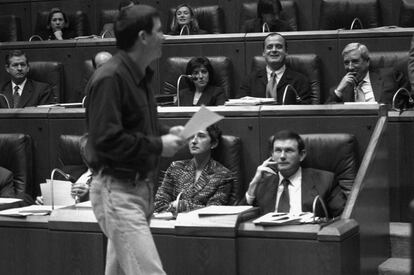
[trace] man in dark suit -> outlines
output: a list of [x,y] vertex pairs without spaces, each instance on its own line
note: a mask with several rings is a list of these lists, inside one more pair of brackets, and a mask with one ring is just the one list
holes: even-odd
[[[32,80],[27,77],[30,67],[28,63],[28,59],[25,53],[19,50],[15,50],[7,53],[5,60],[6,63],[5,68],[12,81],[8,81],[1,86],[0,91],[7,99],[8,108],[21,108],[46,104],[50,104],[54,102],[54,97],[51,86],[49,84]],[[2,97],[3,101],[4,97]]]
[[314,200],[317,195],[326,203],[330,217],[335,217],[341,214],[345,205],[346,198],[335,178],[334,174],[327,171],[310,168],[301,168],[301,162],[306,158],[306,152],[304,142],[298,134],[290,131],[280,131],[274,135],[271,141],[271,157],[263,162],[257,169],[256,173],[251,182],[245,196],[245,201],[248,204],[258,206],[263,214],[274,211],[295,213],[306,212],[312,212],[312,205]]
[[[285,38],[281,35],[277,33],[271,33],[265,38],[263,48],[263,53],[266,63],[266,67],[252,71],[243,82],[238,93],[238,97],[248,96],[257,97],[274,97],[278,104],[297,104],[311,104],[311,93],[309,81],[306,76],[293,70],[286,66],[287,46]],[[294,88],[287,91],[285,100],[283,102],[283,97],[285,90],[288,85],[290,85]]]
[[392,68],[388,68],[377,70],[370,68],[370,62],[369,51],[365,45],[358,43],[351,43],[346,45],[342,53],[346,73],[336,88],[332,88],[327,102],[379,102],[389,104],[391,104],[393,96],[400,87],[408,88],[408,83],[403,73],[397,71]]

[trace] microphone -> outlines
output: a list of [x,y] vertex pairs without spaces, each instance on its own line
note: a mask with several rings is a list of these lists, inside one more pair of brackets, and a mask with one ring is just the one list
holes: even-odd
[[355,17],[352,22],[350,28],[350,30],[353,30],[354,28],[355,23],[358,23],[360,27],[360,29],[363,29],[364,28],[361,20],[357,17]]
[[265,21],[262,26],[262,31],[263,33],[268,32],[270,32],[270,29],[267,23]]
[[[61,170],[57,168],[56,168],[52,170],[51,175],[51,198],[52,210],[54,210],[54,176],[56,172],[57,172],[63,176],[64,178],[72,183],[75,183],[76,181],[77,180],[70,175],[65,173]],[[75,198],[75,202],[76,204],[79,199],[78,196],[76,196]]]
[[179,34],[180,36],[183,35],[185,28],[187,30],[187,34],[185,35],[190,35],[190,31],[188,26],[186,23],[181,29]]
[[10,104],[7,98],[4,94],[0,93],[0,96],[3,97],[7,105],[8,109],[10,109],[10,107],[11,109]]
[[317,217],[316,212],[316,205],[318,201],[321,205],[325,216],[327,218],[329,218],[328,212],[325,204],[322,198],[318,195],[314,198],[312,205],[312,212],[314,216],[314,220],[315,222],[315,217]]
[[180,91],[179,87],[181,80],[183,77],[187,78],[191,80],[196,79],[191,75],[185,75],[183,74],[179,76],[177,80],[177,86],[176,84],[177,89],[176,93],[177,99],[177,106],[180,106]]
[[395,102],[399,93],[404,92],[408,97],[408,102],[407,107],[412,106],[414,105],[414,100],[411,96],[409,92],[406,88],[402,87],[398,89],[394,95],[392,101],[392,109],[396,110],[400,110],[403,108],[396,108],[395,106]]
[[28,41],[30,42],[34,40],[35,39],[37,39],[39,41],[43,41],[42,37],[36,34],[35,34],[31,36]]
[[289,90],[292,90],[294,92],[295,96],[296,103],[300,103],[302,100],[300,96],[298,94],[296,90],[292,85],[288,84],[287,84],[284,90],[282,98],[282,105],[286,105],[285,100],[286,100],[286,96],[290,86],[291,89]]

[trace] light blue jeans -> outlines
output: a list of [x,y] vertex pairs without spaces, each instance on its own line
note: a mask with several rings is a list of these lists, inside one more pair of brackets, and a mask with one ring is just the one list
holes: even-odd
[[105,275],[165,274],[148,225],[148,220],[153,210],[152,184],[147,180],[143,181],[123,180],[99,173],[94,176],[91,184],[90,197],[94,213],[102,230],[108,239]]

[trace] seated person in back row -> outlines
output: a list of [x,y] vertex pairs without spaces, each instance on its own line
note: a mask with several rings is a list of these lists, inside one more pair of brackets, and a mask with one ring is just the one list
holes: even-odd
[[346,73],[336,88],[332,88],[327,103],[342,102],[378,102],[388,104],[392,104],[392,99],[395,93],[400,87],[409,88],[406,78],[402,72],[397,71],[392,68],[385,68],[380,70],[376,70],[370,67],[370,57],[368,49],[365,45],[358,43],[347,44],[342,52],[344,66]]
[[[221,138],[221,131],[215,124],[203,131],[199,131],[194,137],[190,138],[188,145],[193,158],[188,160],[176,161],[172,163],[165,173],[164,179],[155,196],[155,212],[160,212],[167,211],[176,212],[189,211],[211,205],[226,205],[229,201],[231,189],[236,180],[230,171],[221,164],[211,158],[211,153],[213,149],[217,147]],[[179,199],[177,203],[177,196]]]
[[0,86],[0,107],[21,108],[46,104],[50,104],[54,103],[54,95],[51,86],[47,83],[35,81],[26,77],[30,70],[27,55],[23,52],[19,50],[14,50],[5,55],[5,68],[12,81],[8,81]]
[[58,8],[52,8],[50,12],[49,12],[46,29],[43,33],[40,34],[43,40],[62,40],[75,38],[77,36],[75,32],[69,29],[69,25],[70,23],[67,16],[63,11]]
[[312,212],[312,207],[313,201],[318,194],[324,202],[325,202],[330,216],[333,217],[339,216],[343,211],[346,201],[345,195],[337,182],[333,173],[327,171],[310,168],[301,168],[301,162],[306,158],[306,151],[304,143],[301,137],[296,133],[289,131],[280,131],[275,134],[271,141],[271,157],[267,159],[258,167],[255,175],[250,183],[244,199],[241,203],[258,206],[262,214],[270,212],[289,212],[293,213],[308,212]]
[[254,32],[278,32],[293,31],[287,21],[281,20],[280,16],[282,11],[282,6],[279,0],[259,0],[257,6],[257,18],[246,20],[241,30],[243,32],[249,33]]
[[190,6],[186,4],[180,4],[175,10],[174,16],[170,28],[170,32],[168,32],[168,35],[187,35],[204,34],[208,33],[204,30],[200,29],[198,22],[195,16],[194,10]]
[[[278,104],[310,104],[311,102],[310,83],[306,76],[293,70],[286,65],[286,58],[288,54],[287,49],[287,43],[284,37],[277,33],[272,33],[265,37],[263,48],[263,53],[266,63],[266,67],[257,69],[253,71],[246,77],[242,83],[237,97],[250,96],[264,98],[274,98]],[[288,85],[293,86],[287,89],[285,100],[283,102],[283,96]]]
[[224,105],[226,98],[227,100],[223,87],[213,86],[212,83],[214,83],[214,71],[212,66],[208,58],[204,57],[193,57],[188,63],[186,69],[186,74],[192,76],[191,81],[189,81],[189,88],[180,90],[179,98],[179,102],[177,102],[177,105],[182,106],[192,106],[199,105],[213,106]]
[[13,173],[9,170],[5,168],[0,166],[0,197],[10,197],[12,198],[16,196],[15,187],[13,177]]
[[[81,202],[88,201],[89,199],[89,193],[90,185],[92,178],[92,174],[91,170],[88,169],[88,170],[78,177],[75,183],[72,184],[71,189],[71,195],[75,200],[79,200],[76,202]],[[44,205],[43,204],[43,198],[42,196],[38,196],[37,198],[36,196],[36,204]]]
[[[104,38],[115,38],[114,27],[114,23],[112,22],[104,24],[104,25],[100,34]],[[121,9],[128,8],[139,4],[139,1],[135,0],[120,0],[118,6],[118,11],[121,11]]]

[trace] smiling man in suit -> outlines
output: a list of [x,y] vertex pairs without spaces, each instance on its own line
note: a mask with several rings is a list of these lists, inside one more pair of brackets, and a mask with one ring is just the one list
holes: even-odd
[[278,104],[282,104],[284,91],[287,85],[291,85],[295,90],[299,99],[297,100],[294,93],[289,93],[289,94],[284,103],[287,104],[311,104],[311,92],[309,80],[306,76],[289,68],[286,64],[286,57],[288,56],[287,43],[284,37],[277,33],[271,33],[265,38],[263,46],[263,52],[262,54],[266,62],[266,67],[257,69],[251,72],[242,83],[237,97],[241,97],[245,96],[274,98]]
[[35,81],[26,77],[30,70],[27,56],[23,51],[15,50],[8,53],[5,58],[5,69],[12,81],[8,81],[1,86],[0,92],[7,98],[7,102],[10,108],[22,108],[30,106],[34,106],[53,103],[54,97],[51,86],[49,84]]
[[270,142],[271,152],[271,157],[267,159],[258,167],[255,175],[251,181],[245,196],[245,203],[259,207],[262,214],[270,212],[289,212],[293,213],[308,212],[312,212],[312,205],[314,200],[317,195],[325,202],[330,216],[335,217],[341,214],[345,205],[346,199],[345,195],[336,180],[333,172],[310,168],[301,168],[301,162],[306,158],[306,152],[304,143],[301,137],[296,133],[287,130],[278,132],[272,137]]
[[408,83],[403,73],[392,68],[385,68],[378,70],[370,67],[370,55],[368,49],[364,44],[358,43],[351,43],[346,45],[342,52],[344,67],[346,73],[341,80],[337,87],[330,90],[330,94],[327,103],[342,102],[378,102],[387,104],[391,104],[393,96],[400,87],[408,88]]

